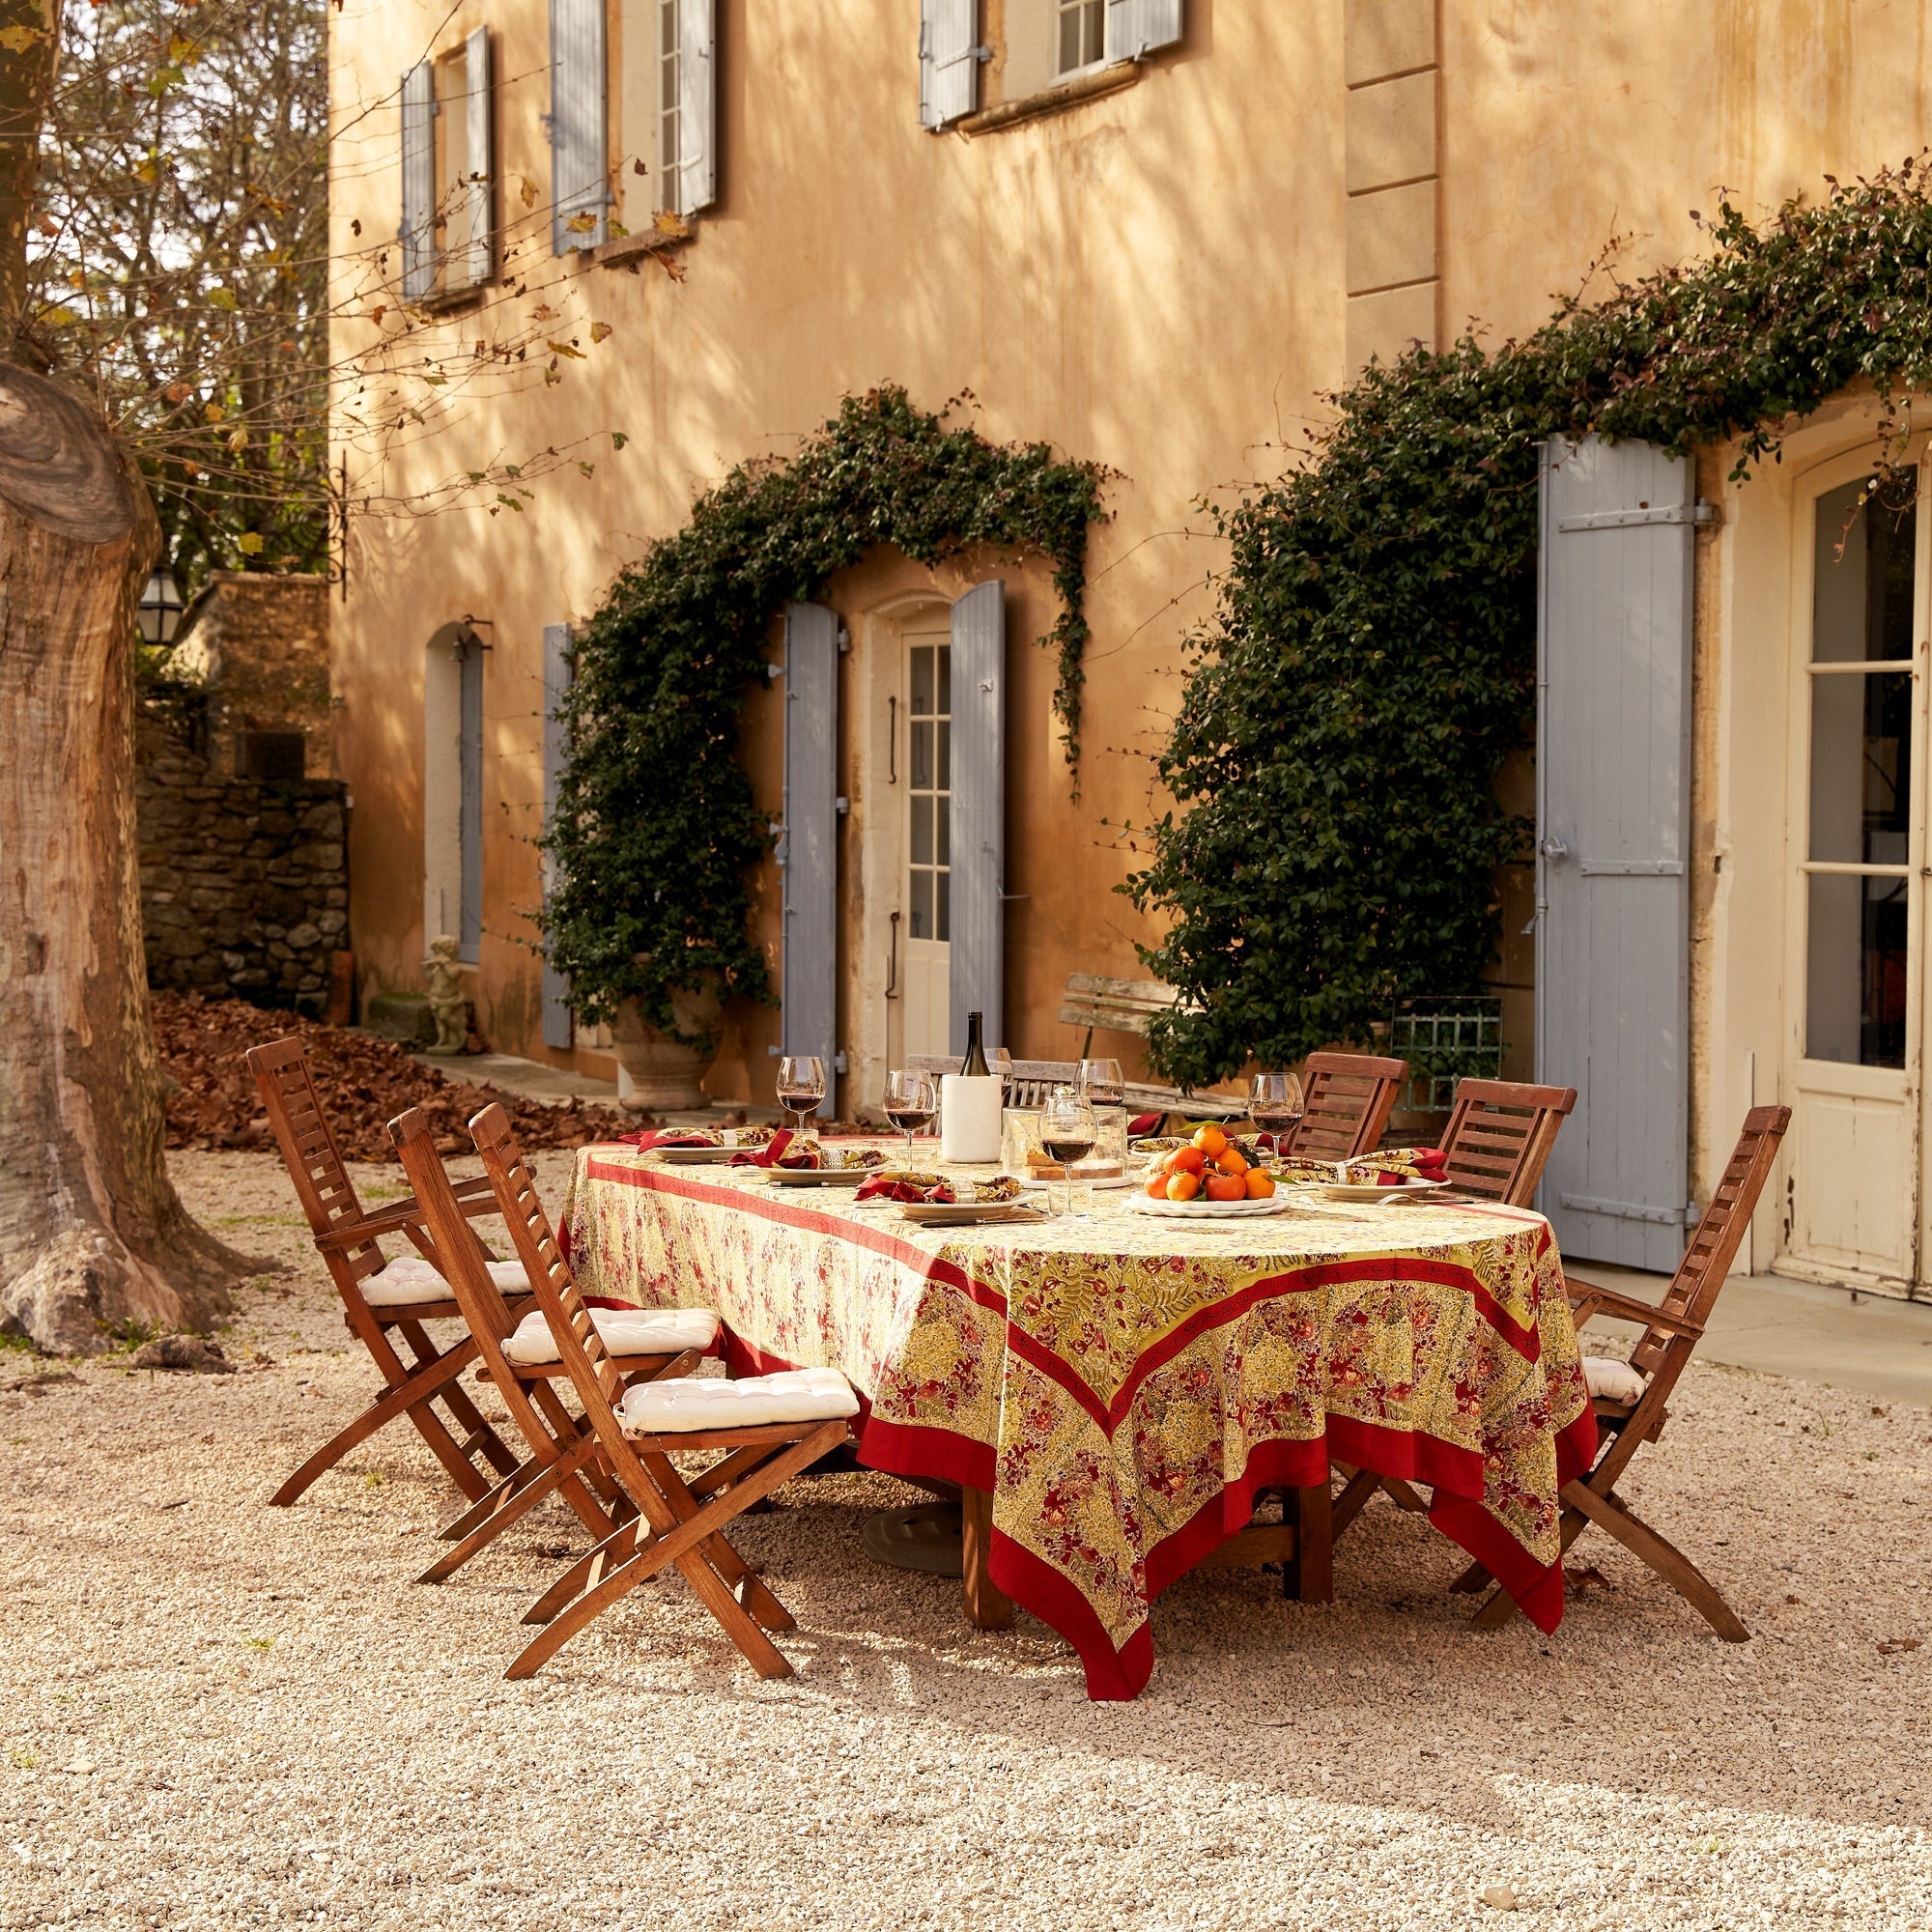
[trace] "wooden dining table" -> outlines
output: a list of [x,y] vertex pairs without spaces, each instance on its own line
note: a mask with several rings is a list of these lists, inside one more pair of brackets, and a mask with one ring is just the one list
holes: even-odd
[[1134,1697],[1154,1667],[1150,1606],[1166,1586],[1219,1552],[1257,1547],[1256,1499],[1283,1491],[1303,1596],[1324,1595],[1330,1459],[1435,1490],[1429,1520],[1494,1574],[1538,1627],[1553,1631],[1562,1614],[1558,1492],[1592,1461],[1596,1429],[1549,1226],[1529,1210],[1414,1200],[1370,1207],[1296,1192],[1271,1214],[1222,1220],[1166,1218],[1133,1207],[1131,1192],[1095,1190],[1088,1217],[946,1229],[914,1225],[892,1204],[858,1204],[852,1188],[781,1186],[757,1167],[670,1165],[662,1154],[611,1144],[579,1151],[562,1217],[569,1259],[584,1293],[638,1305],[715,1308],[733,1373],[828,1365],[843,1371],[861,1396],[858,1460],[867,1467],[963,1490],[968,1616],[998,1628],[1016,1603],[1056,1629],[1079,1653],[1094,1698]]

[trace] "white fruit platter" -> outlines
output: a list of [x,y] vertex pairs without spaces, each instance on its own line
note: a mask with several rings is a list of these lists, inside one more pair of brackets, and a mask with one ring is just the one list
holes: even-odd
[[1250,1218],[1282,1212],[1290,1204],[1289,1197],[1281,1192],[1266,1197],[1219,1202],[1198,1197],[1179,1202],[1151,1197],[1139,1191],[1125,1204],[1133,1211],[1167,1218],[1222,1219]]

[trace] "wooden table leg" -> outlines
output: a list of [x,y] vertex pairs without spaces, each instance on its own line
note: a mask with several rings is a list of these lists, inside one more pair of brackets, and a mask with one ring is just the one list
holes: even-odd
[[963,1593],[967,1619],[974,1627],[984,1630],[1001,1630],[1012,1627],[1015,1609],[1010,1600],[992,1582],[988,1569],[992,1523],[992,1497],[988,1492],[966,1486],[961,1492],[963,1539]]
[[1305,1603],[1328,1603],[1333,1601],[1331,1495],[1326,1481],[1320,1485],[1293,1490],[1296,1520],[1295,1554],[1284,1577],[1286,1595]]

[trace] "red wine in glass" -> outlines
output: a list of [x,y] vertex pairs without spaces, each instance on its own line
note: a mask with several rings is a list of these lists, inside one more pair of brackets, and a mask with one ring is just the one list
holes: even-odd
[[1058,1163],[1068,1168],[1091,1154],[1096,1143],[1094,1137],[1073,1138],[1042,1137],[1042,1149]]

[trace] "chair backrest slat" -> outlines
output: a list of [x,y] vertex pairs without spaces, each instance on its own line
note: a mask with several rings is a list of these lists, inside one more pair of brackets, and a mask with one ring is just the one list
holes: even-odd
[[621,1380],[564,1259],[502,1107],[493,1103],[469,1122],[470,1132],[523,1264],[529,1276],[566,1369],[588,1414],[594,1411],[600,1438],[620,1437],[615,1409],[622,1393]]
[[1303,1068],[1304,1111],[1288,1151],[1300,1157],[1340,1160],[1354,1158],[1371,1151],[1378,1143],[1400,1087],[1408,1075],[1407,1062],[1399,1059],[1325,1052],[1309,1055]]
[[1529,1208],[1561,1123],[1576,1105],[1577,1090],[1483,1079],[1466,1079],[1459,1082],[1443,1144],[1446,1175],[1454,1186],[1465,1192],[1511,1206]]

